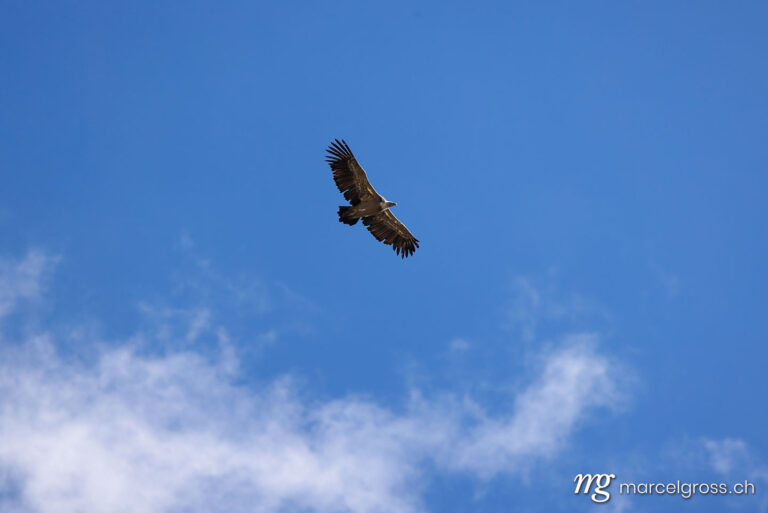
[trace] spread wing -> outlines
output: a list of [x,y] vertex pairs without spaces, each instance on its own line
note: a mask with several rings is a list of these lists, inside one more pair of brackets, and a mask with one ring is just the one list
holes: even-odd
[[385,244],[392,245],[395,252],[403,258],[412,255],[419,246],[418,241],[400,221],[388,209],[376,215],[362,218],[363,223],[374,237]]
[[344,140],[340,141],[337,138],[327,149],[328,155],[326,159],[332,170],[335,183],[344,196],[353,206],[359,203],[363,200],[371,197],[381,201],[382,199],[371,185],[364,170],[359,164]]

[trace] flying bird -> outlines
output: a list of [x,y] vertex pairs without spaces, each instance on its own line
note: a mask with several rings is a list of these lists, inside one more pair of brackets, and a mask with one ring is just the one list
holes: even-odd
[[389,210],[397,203],[388,201],[378,193],[371,185],[364,170],[359,164],[345,141],[336,139],[328,148],[327,160],[333,172],[333,178],[339,190],[352,206],[340,206],[338,211],[339,221],[352,226],[360,219],[374,237],[385,244],[392,246],[395,252],[403,258],[412,255],[419,246],[418,241],[398,219]]

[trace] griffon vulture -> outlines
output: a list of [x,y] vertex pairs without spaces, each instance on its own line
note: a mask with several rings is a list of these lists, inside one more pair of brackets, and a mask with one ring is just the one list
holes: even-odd
[[336,139],[327,149],[328,155],[326,159],[332,170],[335,184],[352,206],[340,206],[338,212],[340,222],[353,226],[360,219],[374,237],[385,244],[392,245],[395,252],[403,258],[412,255],[419,246],[418,241],[398,219],[389,211],[396,203],[388,201],[376,192],[369,182],[365,172],[359,164],[345,141]]

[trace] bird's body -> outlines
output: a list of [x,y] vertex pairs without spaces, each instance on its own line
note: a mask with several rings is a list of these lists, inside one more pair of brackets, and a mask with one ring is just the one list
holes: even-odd
[[358,220],[362,219],[363,223],[377,240],[389,245],[403,258],[412,255],[415,249],[419,247],[418,241],[393,214],[389,209],[397,204],[388,201],[376,192],[368,180],[365,172],[356,160],[345,141],[335,140],[328,148],[329,155],[327,160],[332,170],[335,183],[346,199],[350,202],[351,206],[340,206],[338,212],[340,222],[350,225],[356,224]]
[[339,207],[340,221],[353,226],[359,218],[369,217],[383,212],[395,204],[382,199],[372,198],[367,198],[356,205],[348,207],[343,206]]

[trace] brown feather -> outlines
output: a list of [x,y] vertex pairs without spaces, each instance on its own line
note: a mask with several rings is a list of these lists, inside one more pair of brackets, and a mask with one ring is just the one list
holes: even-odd
[[[346,142],[342,140],[335,139],[327,149],[328,155],[326,159],[332,169],[334,180],[339,190],[353,206],[358,205],[361,201],[373,199],[384,201],[371,185],[364,170],[358,163]],[[403,259],[412,255],[419,246],[419,242],[397,218],[387,209],[380,213],[362,218],[363,223],[375,238],[387,245],[391,245],[396,253]],[[342,209],[346,209],[351,207],[340,207],[340,220],[349,224],[354,224],[341,218]]]
[[354,205],[358,203],[362,200],[371,197],[380,197],[369,183],[366,173],[357,161],[345,141],[336,140],[326,149],[329,154],[326,159],[332,169],[334,180],[339,190],[344,196],[349,201]]
[[412,255],[419,246],[419,240],[415,238],[401,222],[392,214],[390,210],[371,216],[362,218],[363,223],[374,237],[385,244],[392,245],[395,252],[403,258]]

